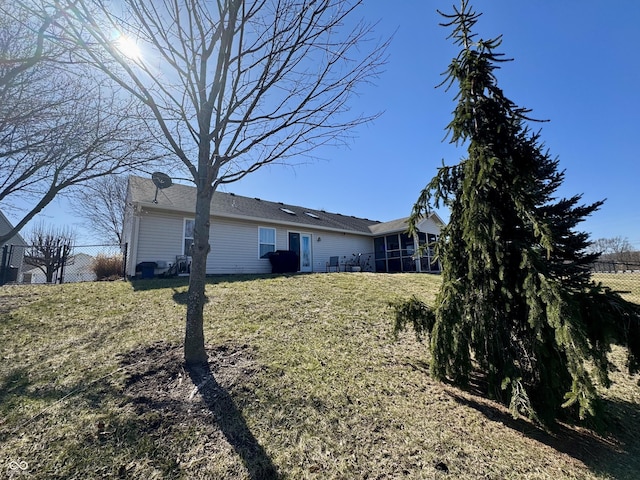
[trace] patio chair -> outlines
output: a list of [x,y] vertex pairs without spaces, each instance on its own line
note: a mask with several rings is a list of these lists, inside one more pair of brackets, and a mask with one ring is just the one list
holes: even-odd
[[326,272],[330,272],[332,268],[335,268],[338,273],[340,270],[339,260],[339,256],[332,256],[326,264]]

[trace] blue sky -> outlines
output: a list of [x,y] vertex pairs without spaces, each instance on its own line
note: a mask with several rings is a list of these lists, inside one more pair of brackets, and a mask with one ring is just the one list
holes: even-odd
[[[640,12],[640,1],[620,0],[614,3],[593,0],[573,1],[540,0],[536,1],[478,0],[472,3],[476,11],[484,13],[475,27],[480,38],[488,38],[503,34],[502,52],[515,61],[503,65],[497,73],[499,83],[508,97],[519,105],[532,109],[532,117],[550,121],[532,125],[533,130],[541,129],[542,139],[552,156],[557,156],[566,175],[560,196],[583,194],[583,201],[588,203],[607,198],[606,204],[580,226],[594,238],[622,236],[640,250],[640,205],[637,194],[640,184],[640,163],[636,144],[640,133],[640,55],[636,46]],[[443,79],[442,74],[457,51],[447,37],[451,30],[438,25],[442,20],[435,8],[451,12],[452,1],[407,0],[396,2],[369,0],[362,10],[368,19],[381,18],[378,30],[382,36],[396,30],[385,72],[373,87],[364,89],[352,108],[366,111],[383,110],[384,114],[373,124],[359,127],[349,149],[328,149],[318,152],[325,160],[294,168],[272,167],[226,187],[227,191],[384,221],[407,216],[420,191],[431,178],[443,160],[448,164],[456,163],[466,152],[444,141],[446,126],[452,118],[454,89],[435,88]]]
[[[636,44],[640,13],[640,3],[636,0],[599,1],[555,0],[520,1],[508,0],[475,0],[473,7],[483,14],[475,29],[480,37],[504,36],[501,51],[514,61],[503,65],[496,75],[505,94],[518,105],[532,109],[532,117],[550,121],[531,126],[542,131],[542,139],[552,156],[557,156],[566,175],[560,196],[583,194],[584,203],[607,198],[606,204],[580,227],[595,238],[619,236],[628,238],[635,248],[640,249],[640,203],[637,198],[640,174],[636,143],[640,132],[640,55]],[[376,122],[358,128],[348,148],[325,148],[316,152],[320,159],[297,167],[273,166],[261,170],[236,183],[225,186],[224,190],[249,196],[385,221],[407,216],[421,189],[432,177],[443,160],[450,165],[465,156],[464,149],[448,144],[444,129],[451,119],[455,89],[436,88],[456,50],[447,36],[451,31],[438,25],[442,20],[435,8],[451,13],[453,1],[402,0],[397,2],[367,0],[360,11],[367,20],[380,22],[376,31],[382,38],[395,32],[386,69],[374,85],[365,87],[351,105],[354,112],[385,112]],[[59,200],[46,210],[43,220],[58,224],[74,218],[65,201]]]

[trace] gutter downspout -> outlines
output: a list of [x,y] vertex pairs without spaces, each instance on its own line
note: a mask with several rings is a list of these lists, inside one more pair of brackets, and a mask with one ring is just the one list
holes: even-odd
[[129,242],[130,249],[130,253],[128,257],[128,263],[127,270],[130,277],[135,277],[135,267],[137,263],[137,257],[138,243],[140,223],[140,216],[137,212],[139,205],[135,204],[132,209],[133,223],[131,238]]

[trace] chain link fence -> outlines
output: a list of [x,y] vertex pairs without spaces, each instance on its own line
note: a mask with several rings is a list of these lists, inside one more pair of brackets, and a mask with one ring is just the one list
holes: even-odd
[[95,245],[6,245],[1,249],[0,268],[0,285],[8,283],[21,284],[70,283],[91,281],[123,279],[125,275],[126,255],[126,245],[111,244]]
[[[102,245],[77,245],[69,247],[62,245],[46,248],[41,246],[7,245],[0,250],[0,286],[7,283],[22,284],[69,283],[78,282],[121,279],[125,278],[126,252],[126,245],[112,244]],[[617,291],[627,300],[640,304],[640,262],[620,261],[605,259],[600,259],[593,264],[592,269],[594,280]],[[368,270],[371,255],[367,254],[367,263],[362,270]],[[363,263],[360,257],[358,263]]]
[[640,262],[620,261],[604,259],[600,259],[593,264],[592,269],[594,280],[620,293],[622,297],[637,304],[640,304]]
[[592,270],[595,273],[640,273],[640,262],[615,260],[604,259],[600,259],[593,263]]

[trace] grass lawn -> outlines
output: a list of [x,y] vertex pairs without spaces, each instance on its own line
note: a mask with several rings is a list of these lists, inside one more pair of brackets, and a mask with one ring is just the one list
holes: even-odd
[[526,421],[513,419],[503,407],[466,391],[433,381],[428,374],[428,350],[408,332],[393,342],[391,301],[407,299],[413,294],[432,305],[440,280],[438,276],[407,274],[332,273],[289,276],[230,276],[209,279],[205,312],[210,371],[190,375],[181,364],[187,282],[181,279],[37,286],[0,286],[0,478],[70,479],[135,478],[154,479],[308,479],[477,479],[640,478],[640,389],[638,377],[624,374],[624,352],[617,348],[611,355],[620,368],[611,374],[616,384],[606,393],[607,426],[598,433],[579,427],[561,424],[554,432],[545,432]]
[[632,273],[598,273],[593,276],[594,280],[603,284],[620,293],[627,300],[640,304],[640,273],[634,272]]

